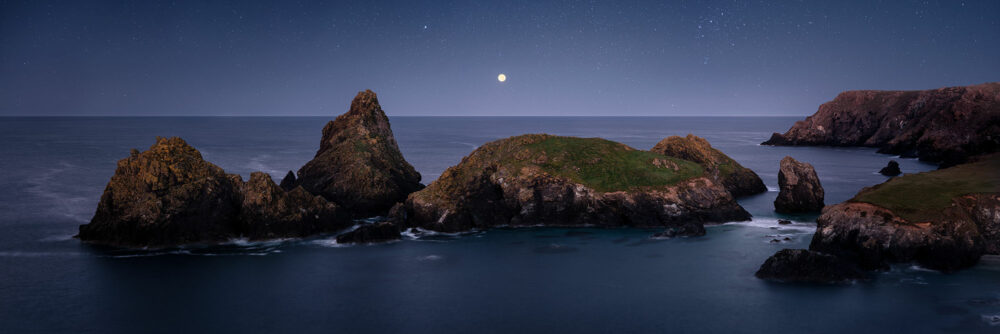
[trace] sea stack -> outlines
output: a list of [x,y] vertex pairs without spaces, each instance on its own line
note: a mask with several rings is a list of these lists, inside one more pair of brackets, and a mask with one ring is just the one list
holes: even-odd
[[887,165],[887,166],[882,168],[879,173],[885,176],[897,176],[901,174],[901,170],[900,170],[898,162],[894,161],[895,160],[890,160]]
[[239,175],[226,173],[220,168],[204,160],[199,152],[181,139],[176,138],[157,138],[156,143],[143,153],[133,149],[130,156],[119,161],[115,172],[105,189],[94,217],[89,224],[80,225],[78,237],[84,242],[130,248],[159,248],[189,244],[214,244],[237,238],[256,240],[302,236],[339,230],[349,226],[350,222],[338,207],[322,198],[307,193],[299,187],[287,193],[276,185],[265,173],[254,173],[248,183],[244,184]]
[[670,229],[672,236],[705,234],[701,224],[749,220],[750,216],[715,179],[706,174],[706,168],[694,162],[635,149],[623,144],[597,138],[562,137],[542,134],[517,136],[484,144],[445,172],[425,189],[410,195],[402,208],[393,215],[408,226],[446,232],[457,232],[501,226],[593,226],[614,227],[623,226]]
[[778,177],[779,185],[779,193],[774,202],[775,210],[781,213],[799,213],[818,212],[824,207],[824,191],[815,170],[811,164],[797,161],[787,155],[781,160]]
[[394,138],[388,119],[379,104],[376,94],[369,89],[358,93],[352,102],[348,112],[339,116],[324,127],[319,149],[314,158],[300,169],[295,184],[314,194],[320,195],[348,210],[355,217],[366,217],[385,214],[395,203],[405,200],[407,195],[423,188],[420,175],[403,157]]
[[942,168],[965,162],[970,156],[995,152],[1000,148],[1000,81],[970,86],[914,91],[879,91],[871,90],[849,91],[839,94],[835,99],[820,106],[815,114],[797,122],[785,134],[775,133],[764,145],[808,145],[877,147],[881,153],[918,157],[924,161],[941,162]]
[[712,147],[708,141],[689,133],[686,137],[674,136],[663,139],[652,148],[651,152],[695,162],[705,167],[707,172],[719,183],[723,185],[734,197],[738,197],[766,192],[766,186],[757,174],[748,168],[744,167],[737,162],[720,151]]

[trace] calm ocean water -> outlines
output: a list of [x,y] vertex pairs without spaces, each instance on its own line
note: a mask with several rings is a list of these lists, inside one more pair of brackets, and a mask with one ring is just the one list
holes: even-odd
[[[988,321],[1000,312],[1000,259],[986,258],[975,268],[947,275],[902,264],[874,280],[845,287],[773,284],[755,279],[752,274],[766,258],[781,248],[807,248],[814,226],[811,217],[792,217],[796,224],[778,227],[772,207],[775,191],[740,200],[755,220],[709,227],[705,237],[664,240],[647,239],[652,231],[632,229],[504,229],[469,235],[411,239],[388,244],[342,247],[327,238],[269,243],[238,243],[224,247],[179,249],[152,253],[98,250],[72,239],[79,225],[89,220],[118,159],[128,156],[129,148],[149,148],[155,136],[181,136],[201,151],[206,159],[245,178],[256,169],[270,173],[276,180],[310,160],[318,146],[322,127],[329,118],[0,118],[0,275],[0,332],[151,333],[206,332],[422,332],[602,332],[839,333],[850,332],[971,333],[1000,331]],[[864,148],[798,148],[757,146],[773,132],[786,130],[797,118],[637,118],[393,117],[392,125],[403,154],[429,182],[484,142],[527,132],[606,138],[646,150],[666,136],[695,133],[759,174],[771,190],[776,190],[778,161],[786,155],[814,164],[826,190],[828,204],[846,200],[863,187],[886,180],[875,172],[893,158]],[[896,157],[905,173],[933,170],[935,166]]]

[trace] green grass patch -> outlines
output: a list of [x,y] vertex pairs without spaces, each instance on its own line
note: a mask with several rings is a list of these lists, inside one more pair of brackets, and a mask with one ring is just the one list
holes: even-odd
[[622,191],[640,188],[668,186],[703,174],[704,168],[698,164],[685,160],[665,156],[650,152],[633,149],[623,144],[599,138],[586,138],[550,136],[540,141],[524,145],[529,153],[527,157],[520,157],[519,163],[530,163],[538,166],[547,173],[566,178],[601,192]]
[[980,161],[939,170],[897,177],[861,192],[849,201],[874,204],[890,210],[899,216],[911,222],[927,221],[942,218],[942,211],[951,205],[953,198],[964,195],[979,193],[1000,193],[1000,154],[994,154]]

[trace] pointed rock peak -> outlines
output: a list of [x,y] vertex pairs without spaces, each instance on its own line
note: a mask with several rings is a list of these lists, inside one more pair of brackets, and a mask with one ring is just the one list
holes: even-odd
[[293,171],[289,171],[283,179],[281,180],[280,185],[281,188],[286,190],[287,191],[292,189],[295,188],[296,184],[296,177]]
[[380,106],[375,93],[369,90],[357,93],[348,112],[339,116],[324,127],[320,147],[315,157],[300,169],[295,184],[314,194],[320,195],[350,210],[357,218],[384,214],[392,205],[405,199],[408,194],[422,188],[419,173],[404,159],[394,138],[388,118]]
[[157,136],[155,143],[151,146],[149,150],[141,153],[136,150],[133,150],[131,155],[135,156],[142,155],[151,155],[159,157],[184,157],[189,158],[202,159],[200,152],[182,139],[178,137],[172,137],[166,138]]

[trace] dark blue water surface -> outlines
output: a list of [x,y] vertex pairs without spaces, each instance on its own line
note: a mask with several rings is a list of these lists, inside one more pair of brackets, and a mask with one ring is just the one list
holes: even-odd
[[[814,164],[826,190],[827,203],[843,202],[860,189],[886,180],[875,172],[893,158],[864,148],[778,147],[759,146],[772,132],[786,130],[796,118],[392,118],[392,126],[404,155],[429,182],[481,143],[526,132],[607,138],[646,150],[666,136],[695,133],[759,174],[772,191],[739,201],[754,215],[754,221],[709,227],[706,237],[650,240],[651,231],[635,229],[502,229],[461,236],[431,236],[378,245],[341,246],[328,236],[310,240],[261,243],[236,242],[230,246],[146,252],[109,251],[80,244],[70,237],[89,220],[118,159],[126,157],[130,148],[148,148],[157,136],[181,136],[201,151],[206,159],[245,178],[258,169],[278,178],[308,161],[317,150],[325,118],[0,118],[0,332],[161,333],[200,332],[467,332],[603,332],[830,333],[863,332],[956,333],[999,332],[989,318],[1000,313],[1000,260],[990,257],[971,269],[947,275],[904,264],[878,276],[874,281],[839,287],[773,284],[752,277],[762,261],[781,248],[806,248],[814,228],[811,217],[792,217],[796,224],[778,226],[772,208],[779,160],[786,155]],[[932,170],[935,166],[896,157],[905,173]]]

